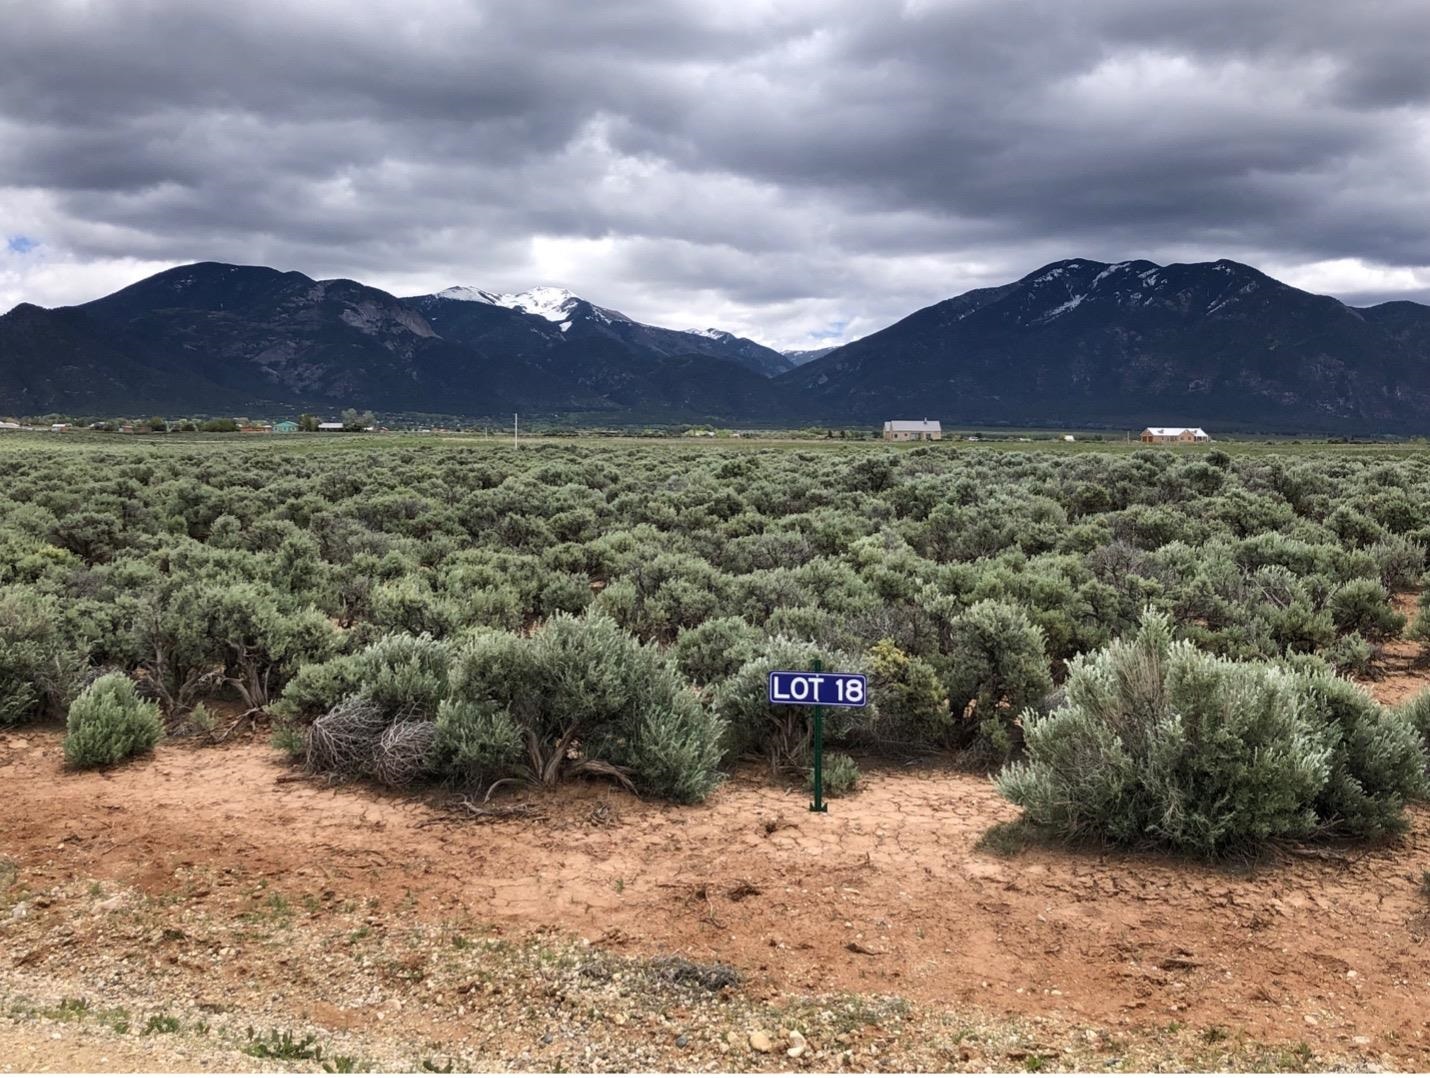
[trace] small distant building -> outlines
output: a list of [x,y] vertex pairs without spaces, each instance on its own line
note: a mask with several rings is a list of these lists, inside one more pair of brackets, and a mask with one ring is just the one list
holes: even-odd
[[1212,438],[1201,428],[1169,427],[1147,427],[1140,435],[1141,442],[1151,444],[1190,444],[1210,442]]
[[925,419],[923,420],[898,420],[886,421],[883,430],[883,440],[891,441],[942,440],[941,422]]
[[1064,442],[1076,442],[1076,437],[1071,434],[1066,434],[1061,437]]
[[340,422],[320,422],[317,426],[318,431],[327,431],[340,432],[344,430],[344,424]]
[[275,433],[298,433],[299,427],[296,422],[289,420],[275,422],[273,429]]

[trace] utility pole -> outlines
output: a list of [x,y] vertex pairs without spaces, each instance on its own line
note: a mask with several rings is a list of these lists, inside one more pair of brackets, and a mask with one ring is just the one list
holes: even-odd
[[519,418],[519,414],[514,413],[513,440],[514,449],[518,447]]

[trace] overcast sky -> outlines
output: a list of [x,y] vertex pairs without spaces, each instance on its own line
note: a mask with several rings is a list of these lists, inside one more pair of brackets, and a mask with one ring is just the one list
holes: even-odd
[[242,0],[0,0],[0,311],[24,300],[49,305],[85,301],[176,263],[212,259],[351,277],[406,295],[463,283],[506,292],[551,283],[658,325],[723,327],[781,347],[812,347],[866,334],[942,297],[1015,278],[1055,258],[1241,259],[1297,286],[1363,303],[1398,297],[1430,301],[1430,9],[1426,0],[626,0]]

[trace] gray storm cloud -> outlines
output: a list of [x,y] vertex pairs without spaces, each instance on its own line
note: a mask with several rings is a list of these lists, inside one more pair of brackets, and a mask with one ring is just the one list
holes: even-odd
[[332,3],[251,2],[220,6],[174,0],[0,1],[0,239],[0,302],[78,302],[168,264],[197,259],[266,263],[323,276],[352,276],[403,293],[466,283],[511,290],[550,280],[652,322],[724,326],[786,347],[862,334],[955,292],[1014,277],[1056,257],[1240,258],[1301,285],[1361,300],[1430,296],[1430,66],[1423,62],[1430,12],[1423,2],[1036,0],[873,2]]

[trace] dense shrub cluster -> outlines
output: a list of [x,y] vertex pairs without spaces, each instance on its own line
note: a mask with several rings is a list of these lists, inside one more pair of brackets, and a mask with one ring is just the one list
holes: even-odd
[[997,780],[1002,793],[1024,808],[1029,819],[1066,837],[1107,839],[1124,844],[1152,843],[1209,855],[1279,837],[1298,837],[1324,830],[1371,838],[1403,826],[1403,803],[1424,791],[1424,758],[1416,731],[1405,716],[1379,707],[1359,688],[1324,671],[1294,669],[1278,663],[1228,660],[1208,655],[1186,641],[1174,641],[1166,617],[1149,614],[1135,634],[1071,664],[1064,703],[1046,716],[1024,713],[1027,757],[1007,766]]
[[[423,774],[559,776],[596,762],[673,797],[708,787],[708,740],[716,730],[723,764],[749,753],[796,774],[807,766],[808,718],[765,706],[762,669],[812,658],[870,673],[879,707],[832,717],[833,744],[917,751],[951,748],[994,760],[1020,751],[1028,707],[1038,709],[1071,660],[1133,630],[1144,608],[1168,615],[1175,634],[1209,655],[1249,662],[1315,656],[1343,671],[1361,669],[1401,623],[1390,594],[1419,586],[1430,536],[1430,457],[1372,452],[1253,455],[1136,450],[1062,454],[928,446],[897,452],[873,446],[762,450],[737,447],[532,445],[519,451],[478,443],[57,444],[20,439],[0,449],[0,724],[63,713],[92,669],[124,670],[172,722],[215,693],[252,708],[279,708],[300,732],[344,704],[379,721],[386,740],[357,772],[405,782],[419,759]],[[645,729],[583,714],[576,755],[548,770],[566,729],[550,727],[575,690],[532,673],[564,662],[559,646],[621,655],[652,680]],[[526,679],[520,700],[499,695],[480,664]],[[586,686],[612,709],[635,689],[615,683]],[[689,783],[653,778],[679,758],[693,761]]]
[[703,799],[720,779],[722,727],[660,649],[637,641],[606,615],[594,613],[580,617],[559,613],[528,636],[487,629],[449,646],[426,636],[390,636],[356,654],[307,667],[289,684],[282,710],[295,717],[317,712],[297,748],[311,768],[403,786],[425,776],[481,785],[512,778],[546,786],[583,773],[610,777],[638,792],[687,803]]

